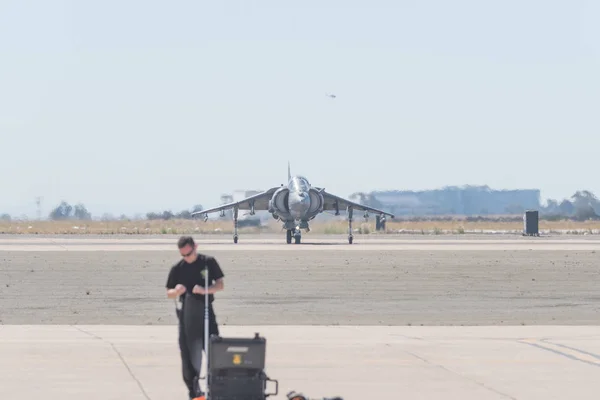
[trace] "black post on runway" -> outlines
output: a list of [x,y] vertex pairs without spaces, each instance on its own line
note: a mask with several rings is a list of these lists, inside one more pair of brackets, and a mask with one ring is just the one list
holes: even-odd
[[523,236],[539,236],[539,214],[537,210],[527,210],[524,214],[523,218],[524,222],[524,229]]

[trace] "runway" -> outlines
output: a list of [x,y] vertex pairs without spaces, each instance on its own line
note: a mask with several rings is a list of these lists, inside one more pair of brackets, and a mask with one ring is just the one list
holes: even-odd
[[[280,397],[293,388],[312,397],[342,395],[345,400],[402,398],[421,399],[584,399],[597,397],[600,360],[600,335],[597,288],[600,241],[593,237],[568,238],[375,236],[355,235],[355,244],[348,245],[344,236],[304,236],[302,245],[286,245],[283,236],[242,236],[235,246],[229,236],[198,236],[199,250],[217,257],[226,275],[226,290],[218,294],[215,306],[224,335],[251,336],[258,331],[267,337],[268,374],[280,381]],[[173,303],[166,299],[164,286],[169,268],[178,260],[176,237],[28,237],[0,236],[0,384],[0,398],[29,399],[43,391],[45,399],[145,399],[186,398],[180,374]]]
[[[225,272],[227,289],[218,295],[217,307],[221,323],[228,325],[488,325],[530,325],[534,324],[595,325],[598,320],[599,241],[588,238],[573,240],[551,238],[479,239],[357,237],[356,244],[342,244],[339,236],[309,238],[305,238],[321,245],[287,245],[282,238],[245,237],[241,243],[233,244],[228,236],[198,238],[199,250],[215,256]],[[165,299],[164,287],[169,269],[179,259],[175,238],[26,238],[17,236],[0,238],[0,310],[0,321],[5,324],[127,324],[158,325],[175,323],[171,303]]]

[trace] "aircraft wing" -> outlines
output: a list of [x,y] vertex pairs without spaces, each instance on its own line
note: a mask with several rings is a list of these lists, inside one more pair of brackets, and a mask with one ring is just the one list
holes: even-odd
[[191,214],[194,217],[202,215],[206,217],[210,213],[222,211],[236,207],[240,210],[252,210],[252,204],[254,204],[254,210],[257,211],[268,210],[269,202],[274,192],[281,187],[275,187],[270,189],[249,197],[243,199],[239,201],[225,204],[212,208],[195,212]]
[[394,215],[385,211],[381,210],[357,203],[353,202],[349,200],[326,192],[325,190],[321,190],[324,200],[324,211],[337,211],[335,210],[344,211],[348,206],[352,206],[353,210],[367,211],[371,213],[387,215],[394,219]]

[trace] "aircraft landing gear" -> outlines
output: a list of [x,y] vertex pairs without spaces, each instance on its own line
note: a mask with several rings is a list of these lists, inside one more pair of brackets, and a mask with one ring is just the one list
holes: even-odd
[[352,221],[353,211],[352,207],[348,207],[348,240],[349,244],[352,244],[353,242],[352,225]]
[[294,236],[295,244],[300,244],[301,240],[301,233],[300,229],[296,229],[295,233],[294,231]]
[[234,207],[233,213],[234,221],[234,234],[233,239],[234,243],[238,243],[238,211],[237,207]]
[[301,242],[301,233],[300,229],[287,229],[286,232],[286,241],[288,244],[292,243],[292,239],[294,239],[294,243],[296,244],[300,244]]

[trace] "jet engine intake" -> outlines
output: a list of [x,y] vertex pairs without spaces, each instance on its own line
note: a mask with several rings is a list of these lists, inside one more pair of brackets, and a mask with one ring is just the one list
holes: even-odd
[[310,205],[309,209],[307,213],[310,219],[314,217],[323,211],[324,205],[325,203],[323,195],[317,189],[311,188],[309,192],[310,200]]
[[286,187],[280,187],[273,195],[269,202],[269,211],[274,217],[276,216],[282,219],[290,219],[291,217],[289,210],[288,202],[289,194],[289,189]]

